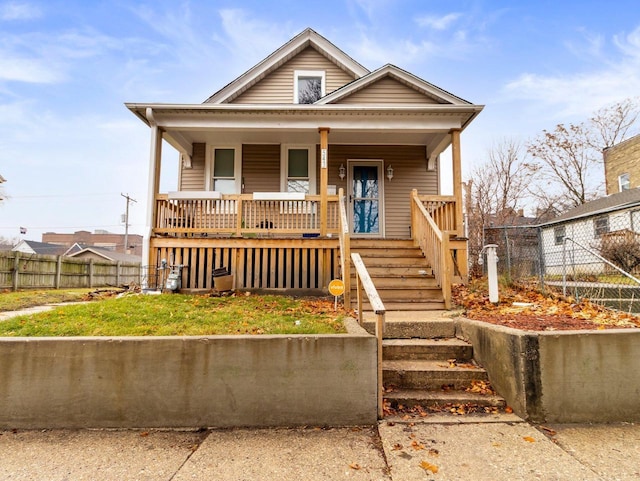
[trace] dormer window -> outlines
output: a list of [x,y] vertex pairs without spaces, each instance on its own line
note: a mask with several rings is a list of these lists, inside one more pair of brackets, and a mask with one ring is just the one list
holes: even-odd
[[301,104],[311,104],[315,102],[325,95],[325,71],[295,71],[294,73],[294,103]]

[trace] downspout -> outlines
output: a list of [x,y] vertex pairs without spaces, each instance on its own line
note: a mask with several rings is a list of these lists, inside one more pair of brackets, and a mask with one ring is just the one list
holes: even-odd
[[[151,129],[149,171],[147,193],[147,213],[145,227],[145,233],[143,237],[143,244],[142,261],[148,266],[150,266],[150,239],[152,232],[152,226],[154,222],[155,210],[155,202],[158,173],[157,172],[160,143],[162,136],[159,130],[157,123],[154,118],[152,108],[146,108],[146,117]],[[144,277],[142,288],[144,289],[148,288],[148,277]]]

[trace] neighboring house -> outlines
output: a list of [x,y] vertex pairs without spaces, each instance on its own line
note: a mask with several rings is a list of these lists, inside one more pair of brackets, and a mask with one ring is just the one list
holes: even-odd
[[[182,287],[209,288],[214,268],[227,267],[235,276],[235,288],[248,289],[324,290],[332,278],[341,276],[349,283],[349,244],[355,251],[367,241],[384,249],[389,238],[419,242],[443,291],[453,274],[445,274],[449,249],[455,252],[460,277],[466,276],[466,242],[463,237],[460,134],[483,109],[389,63],[371,72],[316,32],[308,28],[272,54],[199,104],[127,103],[127,107],[150,128],[151,138],[149,207],[143,262],[157,267],[164,260],[171,264],[185,264]],[[179,154],[177,192],[159,192],[162,145],[171,145]],[[441,196],[439,180],[440,154],[450,146],[453,162],[454,196]]]
[[572,271],[586,273],[602,273],[606,269],[604,263],[589,251],[599,254],[608,243],[635,241],[640,229],[640,188],[633,188],[577,206],[549,222],[541,224],[545,271],[547,275],[563,275],[564,265],[570,266]]
[[614,194],[626,190],[640,187],[640,135],[637,135],[622,142],[604,150],[603,155],[605,168],[606,190],[607,195]]
[[64,254],[67,256],[82,259],[92,259],[100,261],[104,261],[134,263],[141,263],[141,257],[139,256],[118,252],[108,249],[92,246],[79,246],[76,244]]
[[77,244],[85,246],[94,246],[99,247],[117,252],[133,254],[133,255],[142,256],[142,246],[143,240],[141,235],[131,234],[127,236],[128,249],[125,250],[125,235],[112,233],[102,230],[97,230],[93,233],[86,231],[77,231],[72,234],[66,233],[60,233],[46,232],[42,234],[42,241],[60,245],[69,248]]
[[26,240],[22,240],[10,250],[28,254],[51,255],[57,256],[58,255],[63,255],[66,249],[62,246],[49,243]]

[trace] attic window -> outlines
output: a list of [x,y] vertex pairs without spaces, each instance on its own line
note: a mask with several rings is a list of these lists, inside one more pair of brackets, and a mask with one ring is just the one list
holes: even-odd
[[325,95],[325,71],[294,71],[294,103],[301,104],[311,104],[315,102]]

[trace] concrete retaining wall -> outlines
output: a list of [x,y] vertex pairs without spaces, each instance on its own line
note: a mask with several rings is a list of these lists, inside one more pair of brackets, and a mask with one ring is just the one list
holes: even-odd
[[640,422],[640,330],[625,329],[596,331],[528,332],[460,318],[456,322],[457,335],[470,341],[474,346],[474,358],[487,369],[491,383],[518,415],[535,422]]
[[376,377],[376,339],[363,331],[347,335],[287,336],[242,336],[123,338],[1,338],[0,343],[0,428],[149,427],[206,427],[324,425],[351,425],[375,423],[377,414]]
[[640,421],[640,330],[618,329],[617,330],[544,333],[539,335],[541,381],[543,390],[542,402],[547,422],[612,422],[621,421],[636,422]]

